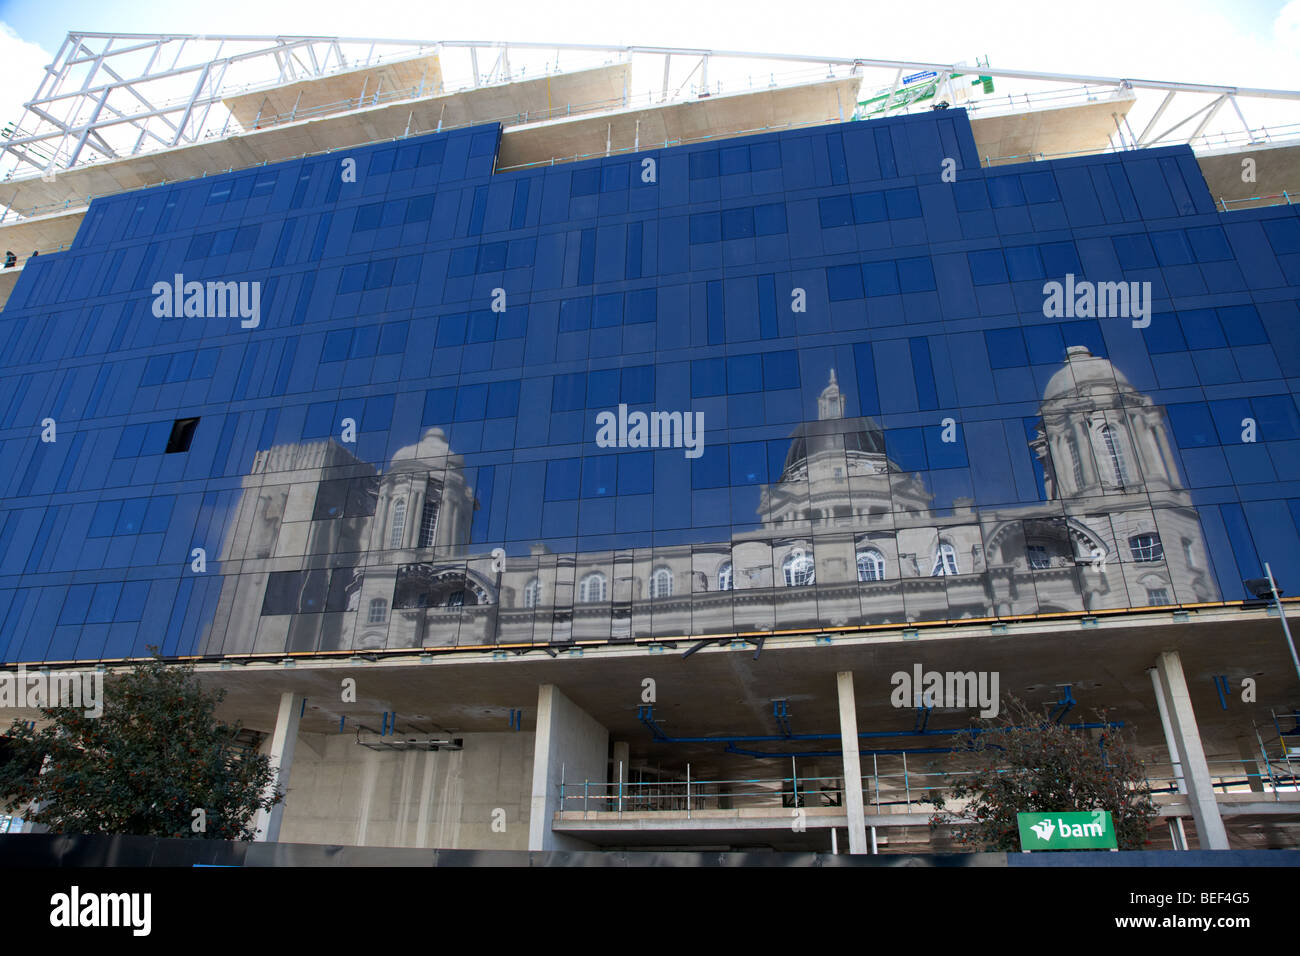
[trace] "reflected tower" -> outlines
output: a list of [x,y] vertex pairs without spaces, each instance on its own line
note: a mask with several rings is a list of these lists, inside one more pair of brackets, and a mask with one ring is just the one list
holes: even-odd
[[1183,485],[1162,409],[1137,389],[1104,357],[1094,356],[1086,346],[1070,346],[1064,366],[1049,379],[1040,407],[1040,421],[1030,446],[1040,466],[1046,499],[1061,505],[1066,517],[1054,530],[1042,522],[1025,521],[1027,563],[1046,568],[1065,557],[1080,569],[1086,607],[1141,606],[1218,600],[1199,518]]

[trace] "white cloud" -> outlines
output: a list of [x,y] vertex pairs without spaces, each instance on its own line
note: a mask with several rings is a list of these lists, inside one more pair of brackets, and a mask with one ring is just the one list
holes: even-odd
[[23,103],[32,97],[41,78],[44,68],[53,61],[54,56],[36,44],[22,40],[7,23],[0,21],[0,127],[20,121],[23,111]]
[[1279,13],[1274,23],[1274,38],[1280,48],[1292,50],[1293,55],[1300,50],[1300,0],[1291,0]]

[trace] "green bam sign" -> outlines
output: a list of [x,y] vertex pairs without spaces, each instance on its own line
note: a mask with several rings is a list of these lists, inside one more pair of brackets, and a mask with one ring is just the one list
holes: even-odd
[[1019,813],[1017,817],[1022,850],[1117,849],[1117,841],[1112,818],[1108,811],[1097,810],[1082,812],[1037,813]]

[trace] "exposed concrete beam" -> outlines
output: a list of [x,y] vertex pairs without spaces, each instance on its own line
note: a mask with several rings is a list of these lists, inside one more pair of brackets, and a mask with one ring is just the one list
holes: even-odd
[[851,854],[864,854],[868,852],[865,824],[865,812],[862,788],[862,775],[859,753],[856,706],[852,671],[839,671],[836,675],[843,757],[843,777],[848,830]]
[[1180,657],[1178,651],[1163,651],[1157,657],[1153,674],[1158,685],[1157,691],[1163,696],[1175,742],[1201,849],[1229,849],[1227,836],[1219,810]]
[[287,792],[286,798],[275,805],[271,811],[259,810],[256,817],[257,831],[256,840],[260,842],[278,842],[279,836],[297,739],[301,712],[305,699],[299,694],[287,692],[280,695],[278,713],[268,755],[272,766],[277,772],[274,785]]
[[552,822],[561,807],[561,786],[580,787],[584,781],[598,782],[603,796],[607,779],[609,731],[570,700],[554,684],[542,684],[538,689],[538,711],[534,753],[528,845],[530,850],[583,849],[588,845],[552,831]]

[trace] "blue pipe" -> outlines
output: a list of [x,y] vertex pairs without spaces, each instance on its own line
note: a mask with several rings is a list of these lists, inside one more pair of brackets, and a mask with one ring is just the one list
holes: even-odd
[[1225,697],[1225,690],[1227,682],[1226,676],[1220,675],[1214,675],[1213,679],[1219,698],[1222,709],[1226,711],[1228,708]]
[[[842,758],[842,751],[809,751],[774,753],[748,750],[729,745],[723,751],[727,753],[767,759],[796,757],[819,758]],[[933,754],[957,752],[965,748],[922,747],[915,748],[871,749],[858,751],[861,755],[890,755],[926,753]],[[996,749],[1005,749],[998,746]]]
[[916,719],[914,726],[914,731],[919,732],[925,732],[927,728],[932,709],[931,705],[923,708],[917,708]]
[[1056,702],[1049,716],[1049,720],[1058,724],[1073,707],[1077,703],[1072,694],[1072,689],[1071,685],[1065,685],[1062,699]]
[[[772,735],[732,735],[717,737],[679,737],[657,736],[655,741],[666,743],[726,743],[734,741],[753,742],[776,742],[786,740],[838,740],[843,736],[837,732],[820,734]],[[949,736],[968,733],[976,736],[1004,729],[1027,729],[1023,727],[1005,728],[956,728],[937,730],[921,730],[859,732],[858,738],[876,738],[926,736]],[[1118,729],[1124,726],[1123,722],[1089,722],[1065,726],[1074,730],[1097,729]]]
[[[720,743],[726,745],[723,751],[759,757],[790,757],[790,752],[772,754],[742,750],[733,746],[737,742],[755,743],[762,742],[833,740],[842,740],[842,734],[741,735],[717,737],[668,737],[653,718],[653,705],[645,705],[637,708],[637,718],[650,730],[656,743]],[[952,736],[962,734],[977,736],[997,731],[1002,728],[956,728],[939,730],[928,730],[859,732],[858,737],[867,739],[897,737],[930,736]],[[902,748],[898,749],[859,751],[863,753],[883,755],[910,752],[922,753],[933,752],[951,752],[952,748]],[[1107,729],[1122,729],[1124,725],[1123,721],[1113,722],[1087,722],[1065,726],[1072,730]],[[793,756],[840,756],[841,752],[811,752],[796,752]],[[1071,706],[1075,702],[1066,692]],[[1026,729],[1016,726],[1008,729]]]

